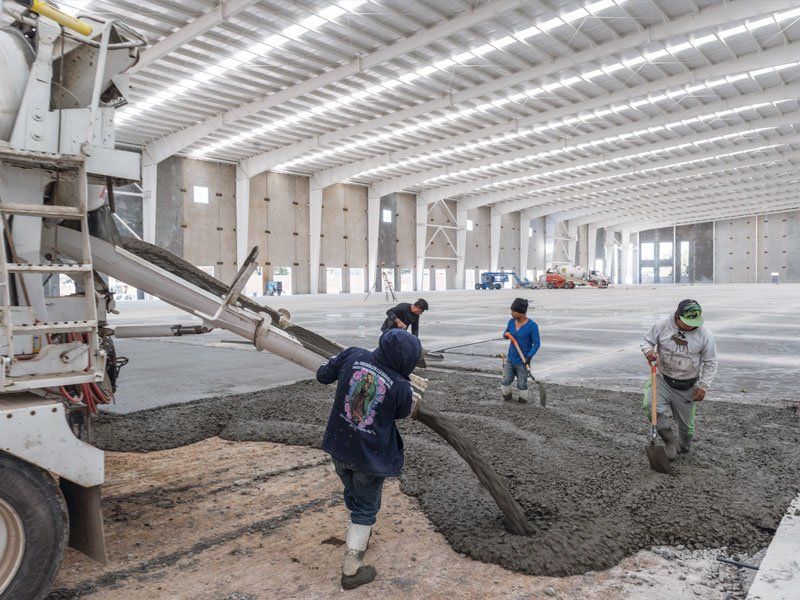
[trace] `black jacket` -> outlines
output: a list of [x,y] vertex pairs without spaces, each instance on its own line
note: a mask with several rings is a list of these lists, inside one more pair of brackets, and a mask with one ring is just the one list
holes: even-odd
[[386,312],[387,318],[384,322],[381,329],[384,332],[390,329],[397,328],[397,324],[395,323],[395,319],[399,318],[409,329],[412,334],[418,337],[419,331],[419,316],[415,314],[411,311],[412,304],[403,302],[390,309]]
[[372,352],[358,348],[346,348],[317,370],[317,380],[324,384],[338,382],[334,401],[322,443],[323,451],[359,470],[378,477],[399,476],[403,465],[403,442],[394,420],[409,417],[412,407],[412,390],[408,377],[415,367],[421,354],[421,347],[418,339],[403,331],[394,330],[382,335],[378,349]]

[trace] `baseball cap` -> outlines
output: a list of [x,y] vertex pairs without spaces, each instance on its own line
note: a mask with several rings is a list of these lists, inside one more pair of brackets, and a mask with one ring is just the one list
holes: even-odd
[[702,314],[702,309],[700,305],[696,300],[690,299],[685,299],[680,302],[677,310],[677,314],[681,321],[688,326],[693,327],[699,327],[703,325],[704,321]]

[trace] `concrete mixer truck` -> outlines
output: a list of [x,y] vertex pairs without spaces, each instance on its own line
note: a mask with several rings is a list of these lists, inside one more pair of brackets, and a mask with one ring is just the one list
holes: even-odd
[[580,286],[586,286],[602,288],[607,288],[609,284],[608,279],[596,271],[586,272],[583,267],[577,266],[573,264],[562,264],[549,268],[542,276],[542,286],[548,289],[573,289]]
[[[91,445],[91,414],[112,400],[121,362],[115,355],[114,338],[198,334],[220,327],[245,338],[261,350],[270,351],[313,371],[342,347],[291,322],[287,315],[239,295],[256,266],[256,247],[228,286],[166,251],[136,239],[122,237],[116,229],[108,201],[115,185],[141,180],[140,154],[116,148],[113,111],[126,102],[128,87],[125,71],[134,64],[147,40],[121,22],[83,17],[78,20],[39,0],[0,1],[0,241],[0,600],[30,600],[43,598],[54,579],[67,544],[102,562],[106,557],[99,495],[104,478],[104,453]],[[105,315],[115,310],[114,299],[102,276],[110,276],[149,293],[201,319],[202,325],[110,327]],[[53,282],[65,275],[75,282],[74,293],[63,293]],[[412,375],[415,392],[422,393],[427,381]]]

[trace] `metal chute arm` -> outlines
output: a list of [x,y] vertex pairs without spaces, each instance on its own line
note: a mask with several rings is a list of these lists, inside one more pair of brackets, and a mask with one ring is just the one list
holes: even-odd
[[[120,241],[123,248],[140,258],[171,273],[177,277],[221,298],[227,291],[227,287],[224,283],[167,250],[136,238],[123,236]],[[266,313],[270,317],[273,326],[277,327],[293,336],[304,346],[327,358],[338,354],[344,347],[337,343],[291,322],[281,316],[278,311],[268,306],[257,303],[243,295],[239,295],[236,304],[247,310],[257,313]]]
[[[203,318],[216,313],[221,303],[219,296],[121,247],[113,245],[98,238],[91,238],[91,251],[94,269],[155,296],[180,309]],[[333,342],[328,341],[327,348],[307,347],[303,341],[280,329],[269,319],[247,308],[231,305],[224,308],[209,325],[224,329],[252,341],[259,350],[269,351],[308,369],[314,371],[332,355],[325,352]],[[81,233],[65,227],[43,229],[43,248],[45,252],[59,253],[75,259],[81,255]],[[297,326],[292,326],[298,330],[303,330]]]

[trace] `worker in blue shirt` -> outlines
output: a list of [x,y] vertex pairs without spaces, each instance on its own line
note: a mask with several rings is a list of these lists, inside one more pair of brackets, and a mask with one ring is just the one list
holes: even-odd
[[528,390],[527,386],[528,372],[527,368],[540,347],[540,339],[538,325],[532,320],[527,317],[528,301],[522,298],[516,298],[511,305],[511,316],[503,335],[510,334],[519,345],[525,360],[523,361],[513,342],[509,342],[509,348],[504,366],[504,374],[501,385],[502,400],[513,401],[512,384],[516,377],[517,382],[517,398],[520,403],[526,403],[528,399]]

